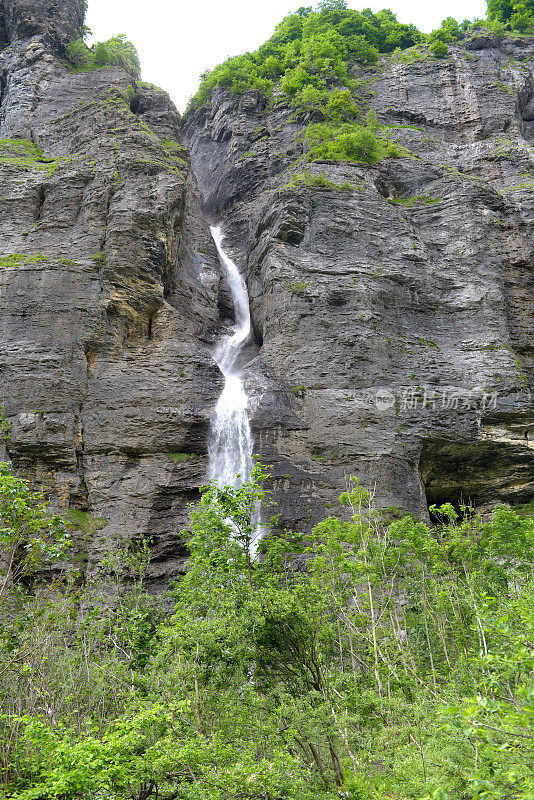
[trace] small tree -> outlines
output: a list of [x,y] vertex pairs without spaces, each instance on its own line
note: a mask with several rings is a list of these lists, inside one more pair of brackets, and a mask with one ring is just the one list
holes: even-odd
[[439,59],[444,58],[448,55],[448,48],[444,41],[438,39],[431,43],[429,48],[431,52],[435,57]]
[[0,589],[0,605],[5,599],[8,591],[22,578],[35,572],[45,564],[61,559],[71,543],[67,523],[60,515],[52,514],[41,492],[32,492],[27,481],[13,476],[8,463],[0,462],[0,543],[3,553],[3,562]]

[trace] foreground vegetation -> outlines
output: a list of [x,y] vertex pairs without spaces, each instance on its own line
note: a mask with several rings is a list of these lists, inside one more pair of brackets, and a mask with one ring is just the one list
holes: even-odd
[[[257,502],[268,503],[259,466],[248,484],[238,490],[207,488],[191,514],[189,570],[172,591],[173,615],[165,614],[143,586],[149,551],[140,543],[104,560],[100,576],[82,585],[77,571],[60,565],[70,546],[69,526],[3,464],[0,468],[0,534],[6,557],[0,598],[2,662],[0,666],[0,773],[4,796],[20,800],[88,798],[186,800],[309,800],[313,798],[463,800],[469,798],[531,800],[534,796],[534,595],[533,591],[534,521],[500,506],[487,521],[461,508],[462,519],[451,505],[434,510],[439,523],[432,529],[408,516],[388,525],[356,482],[340,497],[342,517],[330,517],[305,536],[289,533],[263,538],[261,559],[251,560]],[[54,567],[56,578],[40,584],[35,575]]]

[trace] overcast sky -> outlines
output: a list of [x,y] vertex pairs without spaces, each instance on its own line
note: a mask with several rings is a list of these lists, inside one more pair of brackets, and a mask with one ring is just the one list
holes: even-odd
[[[93,39],[102,40],[123,32],[136,46],[140,55],[144,80],[156,84],[168,91],[180,111],[184,110],[188,99],[197,89],[200,74],[207,68],[212,68],[230,56],[255,49],[271,35],[276,24],[287,14],[302,6],[315,5],[309,0],[196,0],[89,0],[87,23],[93,32]],[[375,12],[386,6],[394,11],[401,22],[413,23],[426,32],[438,27],[443,17],[451,15],[460,20],[485,16],[485,0],[448,0],[447,4],[425,0],[395,0],[380,2],[349,0],[349,7],[359,9],[369,7]]]

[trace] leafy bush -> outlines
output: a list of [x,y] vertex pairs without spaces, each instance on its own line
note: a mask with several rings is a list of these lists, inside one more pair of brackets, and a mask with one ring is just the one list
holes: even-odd
[[457,21],[453,17],[449,17],[442,21],[440,28],[432,32],[429,37],[429,41],[432,42],[439,40],[446,43],[455,41],[460,38],[462,31]]
[[437,39],[432,42],[429,48],[432,54],[437,58],[445,58],[448,54],[448,48],[444,41],[439,40],[441,39]]
[[82,70],[98,69],[107,66],[119,66],[134,77],[140,77],[140,65],[138,53],[134,45],[123,35],[118,35],[106,41],[97,43],[90,48],[81,39],[68,43],[66,52],[67,60],[75,69]]
[[[182,534],[191,554],[186,571],[173,589],[174,615],[165,617],[142,589],[150,556],[147,546],[133,545],[103,560],[101,581],[93,573],[85,587],[67,576],[44,591],[13,593],[13,583],[4,583],[11,600],[8,613],[0,613],[0,777],[4,796],[17,800],[77,800],[105,796],[118,800],[225,800],[238,797],[244,800],[389,800],[531,800],[534,784],[534,520],[501,506],[483,520],[466,507],[457,510],[450,504],[430,509],[437,521],[433,529],[409,516],[388,525],[357,480],[340,497],[342,512],[300,535],[287,530],[274,536],[257,518],[258,503],[269,509],[263,470],[257,465],[250,482],[238,488],[203,487],[200,503],[191,511],[189,531]],[[4,465],[0,470],[1,524],[5,527],[46,524],[51,514]],[[252,557],[261,538],[262,558]]]
[[276,28],[272,37],[255,52],[229,59],[221,65],[203,75],[199,90],[190,103],[190,108],[197,107],[206,101],[215,86],[229,87],[233,92],[256,90],[270,97],[273,81],[280,81],[280,89],[286,96],[294,98],[310,85],[319,90],[331,90],[333,80],[350,88],[351,82],[348,76],[348,65],[352,62],[367,64],[377,62],[380,52],[391,52],[397,47],[405,48],[423,40],[423,36],[414,26],[401,24],[389,10],[373,14],[369,9],[359,12],[348,8],[343,0],[335,4],[321,3],[317,11],[304,7],[285,18]]
[[69,42],[66,49],[66,56],[69,63],[73,66],[78,68],[83,67],[87,67],[91,62],[91,51],[81,38],[73,42]]
[[524,31],[534,26],[534,0],[488,0],[487,9],[488,20],[503,23],[515,30]]
[[306,130],[306,140],[309,146],[309,160],[316,160],[321,159],[335,161],[346,160],[367,163],[374,163],[386,157],[397,157],[401,154],[399,149],[395,144],[379,134],[379,126],[368,118],[366,126],[353,123],[344,123],[339,125],[323,124],[311,124]]

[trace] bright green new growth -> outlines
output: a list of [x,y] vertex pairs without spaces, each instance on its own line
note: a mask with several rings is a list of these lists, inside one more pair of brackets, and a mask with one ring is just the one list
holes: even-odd
[[49,261],[51,257],[41,254],[30,255],[14,253],[9,255],[0,257],[0,268],[17,268],[25,264],[37,263],[44,261]]
[[414,26],[399,23],[391,11],[386,10],[373,14],[369,9],[359,12],[348,8],[343,0],[332,0],[322,3],[317,11],[304,7],[285,18],[277,27],[272,37],[255,52],[232,58],[202,76],[201,86],[190,104],[193,108],[203,104],[216,86],[226,87],[236,94],[253,88],[269,98],[274,82],[280,82],[280,89],[286,96],[302,102],[321,102],[321,95],[313,92],[329,91],[335,82],[351,86],[347,66],[351,62],[368,63],[377,62],[380,52],[391,52],[398,47],[404,49],[422,40],[423,36]]
[[140,77],[140,62],[136,47],[123,35],[117,35],[104,42],[98,42],[89,48],[81,38],[67,45],[66,55],[68,61],[76,71],[86,71],[109,66],[118,66],[122,68],[134,77]]
[[[9,614],[2,615],[0,633],[4,653],[0,677],[0,774],[5,796],[19,800],[79,800],[103,796],[119,800],[340,800],[531,800],[534,789],[534,521],[502,506],[484,521],[467,508],[434,507],[435,529],[407,516],[389,525],[357,482],[339,497],[345,514],[330,517],[306,534],[265,532],[259,560],[250,556],[262,532],[256,515],[259,501],[268,515],[269,497],[261,485],[267,475],[257,465],[251,481],[238,489],[203,487],[200,503],[192,510],[189,533],[182,533],[191,553],[186,572],[173,589],[174,615],[164,617],[142,588],[150,555],[145,542],[133,544],[102,560],[103,580],[80,588],[68,577],[43,594],[7,591]],[[0,468],[0,520],[12,528],[27,518],[39,529],[48,521],[47,510],[3,464]]]
[[[0,546],[2,550],[3,560],[0,576],[0,620],[11,589],[20,581],[40,569],[45,563],[63,558],[70,543],[68,526],[60,515],[51,513],[41,493],[31,491],[28,482],[12,475],[9,465],[0,461]],[[2,424],[3,439],[9,436],[9,428]]]
[[307,172],[302,173],[297,173],[292,176],[289,182],[279,189],[280,192],[289,191],[305,187],[315,189],[328,189],[338,191],[352,191],[355,187],[347,181],[341,184],[336,184],[322,175],[318,175]]
[[365,126],[353,123],[344,123],[340,125],[320,124],[312,124],[307,127],[305,136],[309,147],[308,159],[312,161],[321,159],[335,161],[345,160],[370,164],[375,163],[385,158],[401,156],[405,151],[393,142],[386,138],[384,129],[377,125],[375,120],[370,116]]
[[534,27],[534,0],[488,0],[488,19],[497,23],[501,23],[506,29],[516,30],[522,32],[532,31]]

